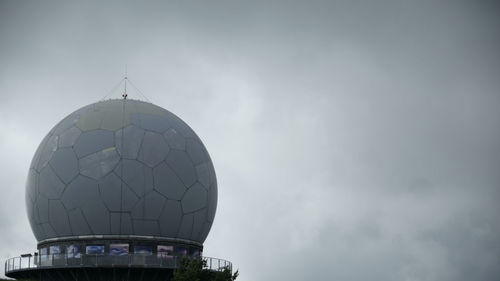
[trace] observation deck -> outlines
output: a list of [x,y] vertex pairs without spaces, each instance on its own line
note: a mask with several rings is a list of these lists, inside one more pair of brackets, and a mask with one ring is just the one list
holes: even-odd
[[[158,255],[149,255],[130,253],[129,254],[117,256],[106,255],[82,254],[76,257],[63,254],[41,255],[25,255],[8,259],[5,263],[5,276],[18,279],[31,279],[56,281],[65,280],[76,280],[80,281],[85,280],[91,281],[98,280],[169,280],[173,273],[173,269],[179,267],[180,261],[184,258],[199,258],[197,257],[189,257]],[[200,257],[205,263],[204,269],[212,271],[222,271],[228,268],[232,273],[232,263],[226,260],[210,257]]]

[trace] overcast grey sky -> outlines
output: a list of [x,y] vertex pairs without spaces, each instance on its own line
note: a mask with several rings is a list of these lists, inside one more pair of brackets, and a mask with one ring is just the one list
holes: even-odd
[[[214,225],[205,244],[204,254],[231,260],[241,273],[240,281],[261,280],[427,280],[496,280],[500,278],[500,6],[497,1],[330,1],[98,1],[0,1],[0,118],[2,125],[0,140],[0,257],[2,264],[6,258],[35,250],[36,244],[24,208],[24,186],[31,158],[44,135],[63,117],[80,107],[100,100],[122,77],[127,63],[129,77],[152,102],[173,112],[187,122],[203,140],[213,159],[219,182],[219,203]],[[141,98],[132,90],[130,98]],[[111,97],[121,97],[118,90]]]

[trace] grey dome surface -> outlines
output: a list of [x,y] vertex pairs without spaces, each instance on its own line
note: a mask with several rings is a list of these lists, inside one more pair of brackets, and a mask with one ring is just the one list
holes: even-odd
[[203,243],[211,227],[215,214],[217,202],[217,186],[214,167],[207,151],[199,138],[189,126],[171,112],[152,104],[134,100],[108,100],[86,106],[72,113],[56,125],[42,141],[32,160],[26,186],[26,201],[28,216],[34,235],[38,241],[54,238],[89,235],[128,235],[151,236],[188,240]]

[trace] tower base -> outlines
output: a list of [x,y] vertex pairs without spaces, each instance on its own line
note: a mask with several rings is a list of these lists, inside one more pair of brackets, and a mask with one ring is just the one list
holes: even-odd
[[5,276],[16,279],[39,281],[167,281],[171,280],[173,273],[173,269],[165,268],[81,268],[35,268],[11,272],[7,273]]

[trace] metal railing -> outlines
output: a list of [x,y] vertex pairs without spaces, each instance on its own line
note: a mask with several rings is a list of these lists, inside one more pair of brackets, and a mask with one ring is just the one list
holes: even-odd
[[[169,268],[173,269],[178,267],[182,258],[186,258],[181,256],[152,255],[138,254],[129,254],[118,256],[105,255],[103,254],[99,255],[81,254],[77,256],[69,256],[65,254],[51,254],[53,255],[22,256],[8,259],[5,263],[5,273],[9,273],[15,271],[46,268],[67,268],[90,267],[130,267]],[[226,260],[209,257],[200,257],[206,262],[204,268],[213,271],[221,271],[227,268],[232,272],[232,263]],[[187,257],[190,258],[197,258],[195,257]]]

